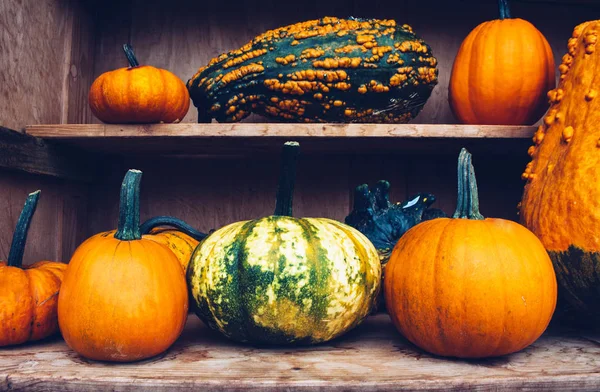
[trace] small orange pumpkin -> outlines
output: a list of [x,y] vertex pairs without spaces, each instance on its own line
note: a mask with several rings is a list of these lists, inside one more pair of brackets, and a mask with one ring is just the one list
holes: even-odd
[[59,325],[66,343],[74,350],[85,357],[97,360],[125,362],[149,358],[167,350],[181,334],[187,317],[188,297],[184,273],[177,258],[166,246],[142,237],[139,222],[139,189],[142,172],[135,170],[129,170],[122,184],[118,230],[113,235],[109,232],[97,234],[80,245],[73,255],[66,272],[59,298]]
[[29,227],[38,202],[40,190],[30,194],[26,201],[16,226],[7,262],[0,261],[0,346],[14,345],[45,338],[58,332],[57,305],[61,282],[67,265],[59,262],[41,261],[26,267],[22,267],[23,253]]
[[533,343],[547,327],[555,309],[557,297],[557,284],[551,261],[542,244],[532,232],[515,222],[501,219],[485,219],[479,212],[476,181],[470,155],[464,148],[459,157],[459,182],[458,205],[453,218],[440,218],[423,222],[412,228],[402,236],[394,249],[387,266],[384,285],[386,305],[394,324],[407,339],[424,350],[438,355],[467,358],[498,356],[518,351]]
[[449,100],[452,111],[459,122],[469,124],[528,125],[535,123],[547,109],[546,92],[555,87],[555,64],[553,54],[549,44],[541,32],[526,20],[510,17],[510,11],[506,0],[499,0],[500,19],[485,22],[476,27],[464,40],[455,59],[451,75],[449,89]]
[[182,80],[169,71],[145,65],[140,66],[130,46],[126,44],[123,47],[130,66],[126,68],[122,68],[104,73],[95,80],[90,89],[88,98],[91,110],[97,118],[106,123],[173,123],[179,122],[184,118],[188,111],[190,103],[190,98],[186,87]]

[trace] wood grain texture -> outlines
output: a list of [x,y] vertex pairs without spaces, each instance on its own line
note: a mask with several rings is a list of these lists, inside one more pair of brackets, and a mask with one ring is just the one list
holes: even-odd
[[79,0],[42,0],[38,1],[20,0],[3,0],[0,4],[0,82],[0,125],[15,129],[21,129],[27,124],[73,122],[91,122],[90,112],[87,106],[87,91],[94,75],[93,62],[95,51],[93,43],[94,27],[89,9],[83,7]]
[[26,133],[50,140],[58,141],[90,151],[124,155],[148,155],[178,157],[213,157],[224,156],[253,157],[268,153],[278,152],[284,142],[292,139],[302,143],[304,153],[309,154],[337,155],[351,153],[361,154],[422,153],[444,153],[465,147],[473,148],[482,153],[503,152],[507,155],[523,153],[531,143],[529,139],[534,131],[534,127],[407,124],[403,125],[353,124],[285,124],[263,123],[213,124],[183,124],[128,125],[109,125],[99,124],[77,125],[35,125],[27,127]]
[[10,247],[13,231],[27,195],[36,190],[41,190],[40,200],[30,228],[24,256],[24,264],[28,265],[41,260],[68,261],[76,246],[86,238],[87,222],[86,218],[87,210],[87,186],[50,177],[0,169],[0,260],[6,260]]
[[0,74],[0,125],[15,129],[21,129],[24,125],[49,122],[56,123],[61,122],[62,106],[63,77],[65,68],[65,47],[70,37],[72,17],[68,1],[43,0],[39,1],[15,0],[3,0],[0,4]]
[[65,69],[64,73],[65,81],[63,88],[63,104],[62,123],[91,123],[93,116],[88,101],[89,88],[94,81],[94,68],[96,29],[95,11],[90,6],[79,0],[71,0],[69,5],[71,16],[71,33],[69,45],[70,51],[65,58]]
[[90,155],[86,156],[72,149],[47,143],[40,139],[12,130],[0,126],[0,167],[28,172],[37,174],[41,174],[78,181],[90,181],[94,173],[93,165]]
[[[132,43],[142,62],[171,70],[185,82],[213,57],[230,50],[236,49],[266,30],[301,21],[325,16],[381,18],[394,18],[400,23],[408,23],[431,47],[439,62],[439,83],[423,110],[413,122],[446,124],[455,122],[447,101],[450,72],[461,42],[473,28],[483,21],[498,18],[496,1],[485,2],[470,0],[429,2],[426,7],[418,0],[384,0],[373,2],[362,0],[346,1],[342,0],[291,2],[282,3],[277,0],[263,0],[215,2],[201,2],[190,0],[173,0],[168,2],[160,0],[129,0],[128,4],[107,15],[103,21],[96,53],[97,63],[96,76],[107,70],[123,66],[124,60],[119,46],[126,38]],[[529,20],[549,39],[558,64],[567,49],[567,42],[575,25],[592,18],[589,6],[565,1],[561,3],[545,3],[512,1],[513,16]],[[198,111],[192,106],[184,122],[196,122]],[[245,122],[266,122],[263,118],[253,115]],[[125,18],[131,19],[129,30],[122,27]]]
[[191,314],[183,334],[173,347],[159,357],[132,364],[114,364],[89,361],[70,351],[60,337],[38,343],[0,350],[0,389],[36,391],[129,391],[138,390],[185,391],[189,390],[234,391],[371,391],[512,391],[517,390],[540,391],[597,391],[600,387],[600,350],[597,334],[582,336],[569,331],[549,331],[530,347],[518,353],[498,358],[474,361],[444,359],[426,354],[409,343],[397,333],[385,313],[368,319],[355,330],[332,342],[312,347],[281,348],[255,347],[233,343],[211,331]]
[[463,125],[397,124],[306,124],[284,123],[246,123],[224,124],[179,124],[145,124],[141,125],[77,124],[31,125],[26,127],[26,133],[32,136],[49,139],[110,138],[149,138],[172,137],[176,138],[253,137],[319,137],[342,138],[358,137],[379,138],[531,138],[536,128],[529,126]]
[[[254,219],[273,214],[275,206],[276,183],[279,173],[279,154],[270,154],[256,159],[224,159],[218,160],[130,159],[110,167],[110,174],[95,183],[92,191],[91,208],[89,219],[90,231],[94,233],[115,228],[117,221],[119,194],[119,187],[126,170],[135,168],[143,171],[141,198],[141,216],[142,220],[158,215],[171,215],[181,218],[204,232],[238,221]],[[299,217],[320,216],[343,220],[349,208],[348,187],[348,159],[344,157],[334,160],[321,157],[304,157],[300,158],[294,202],[294,214]]]

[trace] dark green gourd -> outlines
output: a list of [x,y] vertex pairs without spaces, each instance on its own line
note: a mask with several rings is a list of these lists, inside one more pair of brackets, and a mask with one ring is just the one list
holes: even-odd
[[303,122],[351,122],[406,123],[419,113],[437,82],[437,61],[428,45],[414,34],[409,25],[397,26],[394,20],[326,18],[304,22],[269,31],[257,37],[241,48],[219,56],[200,69],[187,83],[190,95],[199,112],[198,122],[210,122],[213,118],[220,122],[236,122],[253,113],[273,117],[280,121]]

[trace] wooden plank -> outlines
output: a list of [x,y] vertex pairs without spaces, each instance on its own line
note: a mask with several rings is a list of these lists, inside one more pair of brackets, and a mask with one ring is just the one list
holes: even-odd
[[267,123],[199,124],[182,123],[176,124],[113,125],[105,124],[78,124],[32,125],[26,127],[26,134],[47,139],[113,138],[153,138],[168,137],[172,138],[259,137],[308,137],[315,138],[319,137],[332,138],[340,137],[347,138],[357,137],[366,138],[506,138],[531,138],[536,127],[526,126],[465,125],[399,124],[321,124]]
[[526,151],[535,127],[473,126],[417,124],[398,125],[382,124],[276,124],[272,123],[202,124],[178,124],[132,125],[106,125],[102,124],[80,125],[35,125],[27,127],[26,133],[50,140],[60,141],[81,149],[124,155],[145,155],[179,157],[256,156],[279,151],[283,142],[293,139],[302,143],[304,152],[308,154],[337,155],[347,153],[391,153],[400,152],[404,154],[429,153],[446,153],[462,146],[470,146],[484,152],[496,154],[500,151],[510,155]]
[[41,174],[78,181],[89,181],[95,173],[93,161],[90,156],[86,156],[71,149],[47,143],[40,139],[21,133],[0,126],[0,167],[24,171],[30,173]]
[[65,66],[65,45],[70,38],[72,15],[69,7],[59,1],[39,1],[3,0],[0,4],[0,25],[2,29],[0,36],[0,115],[0,125],[15,129],[21,129],[25,124],[40,123],[57,123],[61,121],[63,81]]
[[95,19],[93,13],[93,9],[78,0],[70,0],[68,7],[72,16],[71,25],[71,35],[68,40],[68,52],[65,50],[65,84],[63,88],[63,106],[62,123],[91,123],[93,117],[88,102],[88,92],[94,78],[95,36],[96,30]]
[[89,361],[72,352],[59,337],[38,343],[3,349],[0,353],[0,389],[39,391],[131,391],[136,390],[187,391],[191,389],[217,391],[366,391],[393,391],[402,390],[425,391],[512,391],[516,390],[541,391],[597,391],[600,387],[600,351],[597,334],[584,337],[572,332],[557,330],[549,331],[530,347],[518,353],[499,358],[471,361],[439,358],[426,354],[409,343],[395,330],[386,314],[379,314],[368,319],[355,330],[332,342],[312,347],[256,347],[234,343],[211,331],[191,314],[183,334],[170,350],[157,357],[133,364],[114,364]]

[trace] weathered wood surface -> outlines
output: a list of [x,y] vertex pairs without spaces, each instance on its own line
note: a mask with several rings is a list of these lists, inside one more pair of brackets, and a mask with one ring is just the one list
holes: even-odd
[[91,122],[91,113],[87,106],[87,92],[93,76],[93,58],[94,54],[93,27],[91,16],[78,0],[43,0],[39,1],[1,0],[0,5],[0,86],[0,125],[14,129],[22,129],[26,124],[70,122]]
[[582,336],[572,333],[553,331],[547,333],[534,344],[521,352],[504,357],[482,360],[443,359],[426,354],[409,343],[396,332],[386,314],[378,314],[347,335],[332,342],[314,347],[291,347],[287,348],[255,347],[231,342],[205,327],[194,315],[190,315],[185,331],[173,347],[161,356],[133,364],[114,364],[89,361],[71,351],[59,337],[44,342],[0,350],[0,389],[36,391],[121,391],[144,390],[179,391],[196,390],[219,391],[340,391],[394,391],[398,390],[433,391],[512,391],[516,390],[595,391],[600,389],[600,335]]
[[[109,3],[102,2],[103,17],[97,41],[95,75],[127,64],[120,46],[127,41],[133,44],[140,62],[171,70],[185,82],[214,56],[240,47],[266,30],[297,22],[326,16],[376,18],[393,18],[402,24],[410,24],[416,33],[429,43],[439,63],[439,83],[415,123],[455,123],[447,101],[450,74],[454,59],[462,41],[473,28],[483,21],[498,18],[497,2],[470,0],[457,1],[437,0],[424,3],[418,0],[349,1],[345,0],[282,2],[278,0],[241,0],[206,2],[191,0],[151,1],[143,0],[129,0]],[[511,1],[513,15],[531,21],[548,39],[555,55],[557,67],[567,50],[567,41],[576,25],[592,18],[594,9],[589,5],[567,0],[549,2],[541,0],[537,2]],[[198,111],[192,106],[184,122],[196,122]],[[256,116],[252,116],[245,121],[256,122],[266,121]],[[584,2],[593,4],[596,0],[588,0]]]
[[48,143],[40,139],[0,126],[0,168],[14,169],[36,174],[42,174],[77,181],[90,181],[94,173],[94,165],[89,157],[75,150]]
[[26,133],[40,138],[57,139],[104,138],[112,137],[141,138],[173,137],[178,138],[251,137],[342,137],[391,138],[531,138],[536,128],[531,126],[464,125],[400,124],[316,124],[270,123],[197,124],[181,123],[174,124],[113,125],[109,124],[77,124],[31,125],[26,127]]
[[17,171],[0,169],[0,260],[6,260],[10,248],[13,231],[26,198],[28,194],[38,189],[42,191],[37,209],[32,222],[24,254],[24,264],[28,265],[41,260],[51,260],[68,262],[74,249],[86,238],[87,218],[88,185],[82,183],[70,182],[48,176],[35,175]]
[[284,124],[272,123],[198,124],[178,124],[130,125],[109,125],[99,124],[77,125],[33,125],[26,128],[28,134],[51,140],[65,142],[85,149],[118,154],[178,156],[213,156],[223,155],[246,156],[279,151],[283,142],[293,139],[301,142],[305,153],[319,152],[325,154],[352,153],[417,152],[453,152],[463,146],[477,148],[481,151],[523,154],[531,142],[527,140],[533,135],[535,127],[523,126],[477,126],[410,124],[401,125],[379,124]]

